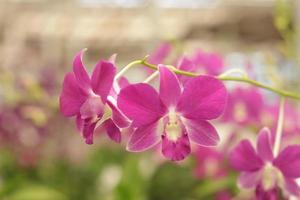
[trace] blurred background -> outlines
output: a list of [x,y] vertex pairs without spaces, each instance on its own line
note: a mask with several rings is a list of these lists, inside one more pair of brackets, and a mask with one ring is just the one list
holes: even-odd
[[[109,58],[112,54],[117,53],[117,65],[120,69],[130,62],[158,52],[162,45],[168,45],[172,51],[163,62],[172,65],[179,55],[192,55],[194,51],[215,52],[222,57],[222,62],[226,69],[237,68],[248,70],[255,79],[274,86],[300,92],[300,0],[294,0],[152,0],[0,0],[0,199],[10,200],[141,200],[246,199],[251,199],[248,191],[240,192],[235,183],[237,173],[232,170],[226,160],[226,155],[219,150],[198,148],[185,162],[175,163],[167,161],[155,150],[137,154],[126,152],[123,146],[111,142],[101,134],[94,145],[86,145],[79,134],[72,119],[63,118],[59,111],[58,98],[65,73],[71,70],[72,59],[76,52],[84,48],[89,48],[83,60],[90,70],[100,58]],[[219,132],[226,138],[230,138],[237,128],[234,120],[227,123],[216,122]],[[134,82],[144,80],[134,71],[128,73],[128,78]],[[266,102],[277,102],[276,96],[265,92],[263,96]],[[252,123],[246,131],[255,133],[261,127],[254,127]],[[228,144],[222,144],[220,148],[227,148]],[[272,116],[268,115],[266,121],[272,120]],[[234,87],[230,82],[229,87]]]

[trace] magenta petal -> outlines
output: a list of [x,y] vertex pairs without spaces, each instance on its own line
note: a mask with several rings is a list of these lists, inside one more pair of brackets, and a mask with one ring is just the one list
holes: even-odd
[[119,86],[121,89],[126,87],[130,85],[130,84],[127,78],[122,76],[122,77],[119,78],[118,82]]
[[300,188],[298,184],[297,184],[295,180],[291,179],[285,178],[285,189],[291,194],[295,196],[300,197]]
[[263,165],[263,161],[258,157],[253,147],[248,140],[242,140],[232,151],[229,156],[229,159],[232,166],[236,169],[242,171],[247,171],[251,172],[252,171],[256,171],[260,169]]
[[[191,71],[189,72],[195,71],[195,64],[191,61],[193,60],[191,60],[186,57],[183,57],[179,60],[178,65],[178,69],[186,71]],[[181,75],[177,75],[180,81],[184,84],[190,79],[192,78],[187,76]]]
[[104,105],[100,97],[89,97],[82,105],[80,109],[81,118],[83,119],[97,117],[102,117],[103,113]]
[[202,146],[215,146],[217,145],[219,141],[219,137],[217,132],[216,130],[209,122],[200,120],[190,120],[186,119],[184,122],[187,131],[190,139],[195,143]]
[[199,119],[205,120],[212,119],[216,118],[221,115],[225,107],[227,99],[227,92],[222,82],[213,77],[207,76],[199,76],[188,81],[185,85],[184,90],[179,100],[177,107],[177,111],[181,112],[184,117],[191,119]]
[[109,138],[118,143],[122,142],[121,141],[121,134],[120,130],[114,123],[111,119],[109,119],[104,122],[104,126],[107,132],[107,134],[109,137]]
[[270,135],[271,134],[269,129],[267,128],[263,128],[260,132],[258,136],[257,143],[257,152],[260,157],[264,160],[268,161],[272,161],[273,159],[273,155],[271,146]]
[[95,93],[101,96],[103,102],[105,103],[108,95],[112,87],[116,71],[116,69],[113,63],[105,61],[100,61],[96,66],[93,72],[91,80],[92,88],[94,92]]
[[170,53],[172,49],[170,44],[165,42],[161,44],[160,45],[151,55],[150,55],[148,59],[149,63],[154,64],[158,64],[163,62],[163,60],[167,58],[167,57]]
[[68,73],[65,77],[64,79],[62,92],[60,98],[60,109],[64,116],[69,117],[69,116],[73,116],[79,113],[81,105],[82,105],[87,97],[85,93],[81,90],[78,85],[74,74],[72,73]]
[[261,177],[261,175],[259,171],[254,171],[256,172],[243,172],[239,175],[238,179],[238,183],[241,187],[246,188],[253,188],[258,185]]
[[166,135],[162,135],[162,151],[163,155],[169,159],[174,161],[178,161],[182,160],[187,156],[189,155],[191,151],[189,139],[187,134],[183,134],[182,136],[175,141],[169,140]]
[[169,70],[166,66],[162,65],[158,65],[159,72],[160,76],[160,90],[159,94],[162,101],[167,107],[172,106],[176,106],[178,100],[181,94],[181,90],[179,82],[175,74]]
[[271,189],[266,191],[265,189],[264,191],[264,189],[261,184],[257,186],[255,192],[256,196],[256,200],[278,200],[278,194],[277,196],[279,188],[277,187],[275,187]]
[[107,103],[112,110],[112,119],[115,124],[120,128],[124,128],[129,126],[130,125],[130,121],[127,118],[113,103],[109,101],[107,101]]
[[127,150],[133,152],[138,152],[146,150],[154,146],[160,142],[161,138],[160,139],[160,134],[158,128],[158,123],[160,122],[156,122],[150,124],[139,127],[133,132],[129,139],[127,146]]
[[166,109],[162,103],[156,91],[150,86],[146,84],[141,83],[139,84],[134,84],[127,87],[121,90],[118,97],[118,106],[121,110],[129,119],[133,120],[133,126],[139,126],[152,123],[162,116],[166,111]]
[[76,119],[78,120],[77,123],[80,127],[81,125],[81,130],[80,130],[82,135],[85,139],[86,144],[93,144],[93,138],[94,132],[97,122],[91,122],[91,119]]
[[186,71],[194,71],[195,69],[195,64],[190,59],[186,57],[183,57],[179,60],[178,65],[178,69]]
[[85,49],[81,51],[74,57],[73,64],[73,71],[76,77],[78,83],[80,87],[81,87],[86,90],[89,90],[90,88],[90,79],[85,67],[83,64],[82,59],[83,54],[85,50]]
[[279,168],[284,175],[285,177],[292,178],[296,178],[300,177],[300,146],[298,145],[293,145],[286,147],[278,156],[273,162],[273,166],[274,165]]

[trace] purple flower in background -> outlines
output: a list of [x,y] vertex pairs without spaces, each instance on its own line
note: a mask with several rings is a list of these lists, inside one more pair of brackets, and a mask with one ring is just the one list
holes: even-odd
[[[167,42],[163,42],[149,55],[148,62],[155,65],[159,64],[164,62],[169,55],[171,54],[172,48],[171,44]],[[149,69],[150,68],[145,68],[148,74],[149,72],[149,74],[153,73],[153,70]]]
[[[176,64],[177,68],[181,70],[186,71],[202,74],[214,75],[218,75],[223,71],[224,67],[223,59],[220,54],[214,53],[207,53],[201,50],[198,50],[194,55],[190,57],[184,56],[180,57],[176,62]],[[183,75],[177,75],[180,81],[184,84],[191,78]]]
[[272,199],[277,192],[278,188],[282,188],[291,195],[300,196],[300,189],[295,180],[295,179],[300,177],[300,145],[291,145],[282,150],[277,157],[273,157],[270,132],[269,128],[264,128],[259,133],[256,146],[256,151],[249,140],[242,140],[233,150],[230,154],[230,162],[234,168],[241,172],[238,181],[239,185],[244,188],[256,188],[256,194],[258,199]]
[[[207,74],[212,75],[218,75],[223,71],[224,67],[224,62],[222,57],[220,54],[212,52],[212,53],[205,52],[201,50],[198,50],[191,58],[193,62],[198,68],[199,69],[203,68],[206,72]],[[202,68],[199,68],[200,67]]]
[[224,176],[227,175],[226,166],[224,160],[225,160],[225,156],[223,151],[219,151],[215,148],[211,148],[203,147],[199,146],[196,150],[194,154],[196,159],[195,174],[198,178],[212,177],[216,179]]
[[148,59],[149,63],[157,65],[156,64],[162,63],[167,57],[168,57],[171,52],[172,48],[171,44],[167,43],[168,42],[164,42],[160,44],[156,50],[155,48],[155,51],[151,54],[150,55]]
[[[183,56],[178,60],[176,65],[179,70],[187,71],[192,72],[197,72],[197,67],[190,58],[186,57],[187,56]],[[190,79],[192,78],[187,76],[181,75],[177,75],[178,78],[182,84],[184,84]]]
[[[286,101],[284,111],[285,109],[285,114],[284,119],[285,117],[284,130],[284,137],[286,136],[291,137],[298,136],[300,131],[300,116],[296,106],[290,103],[291,102],[287,102]],[[278,118],[279,102],[276,102],[271,105],[268,105],[262,114],[262,122],[271,126],[271,131],[276,130],[277,123],[276,122]]]
[[128,118],[132,120],[132,126],[136,127],[129,140],[127,147],[129,151],[137,152],[146,150],[161,142],[163,155],[168,158],[176,161],[184,159],[191,152],[190,141],[203,146],[214,146],[219,142],[219,137],[216,130],[207,120],[214,119],[221,115],[225,106],[227,94],[226,90],[222,82],[210,76],[200,76],[192,79],[187,82],[182,90],[182,88],[175,74],[163,65],[159,65],[160,81],[159,93],[153,88],[147,84],[142,83],[131,85],[121,90],[118,99],[118,106]]
[[223,115],[222,119],[227,122],[235,122],[244,125],[261,124],[262,119],[261,118],[265,107],[265,103],[262,95],[257,88],[253,87],[244,88],[238,87],[233,90],[233,91],[229,92],[228,98],[228,102]]
[[103,126],[106,130],[109,137],[116,142],[120,142],[121,138],[121,134],[119,128],[126,127],[128,124],[125,117],[122,114],[117,107],[114,99],[109,96],[112,91],[116,69],[113,62],[102,60],[97,63],[90,78],[82,62],[82,57],[84,49],[75,56],[73,63],[73,72],[69,72],[64,78],[63,87],[60,97],[60,109],[64,116],[69,117],[76,116],[76,122],[79,129],[87,144],[93,144],[93,136],[97,123],[102,124],[103,121]]

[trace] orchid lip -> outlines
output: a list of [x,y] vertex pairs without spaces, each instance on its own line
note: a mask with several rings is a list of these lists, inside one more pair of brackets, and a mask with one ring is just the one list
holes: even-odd
[[165,123],[164,126],[164,131],[169,140],[176,141],[182,134],[182,123],[179,114],[174,110],[176,109],[170,108],[168,113],[167,114],[164,119]]
[[262,170],[262,185],[264,189],[265,190],[267,191],[273,188],[277,185],[283,187],[283,185],[284,179],[282,174],[280,170],[271,163],[269,162],[267,162],[264,166]]

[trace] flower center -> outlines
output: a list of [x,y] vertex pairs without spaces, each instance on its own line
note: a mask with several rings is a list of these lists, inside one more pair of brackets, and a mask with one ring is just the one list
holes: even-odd
[[175,111],[172,110],[168,112],[167,119],[167,123],[165,125],[165,132],[168,138],[169,139],[175,141],[181,136],[182,132],[182,126],[180,118]]
[[268,190],[273,189],[276,185],[281,186],[283,186],[284,181],[282,173],[275,167],[270,163],[267,163],[262,170],[262,183],[263,189],[267,191]]
[[235,120],[239,121],[240,122],[244,121],[245,119],[246,121],[247,115],[247,110],[245,104],[242,102],[237,102],[234,107],[234,111],[233,112]]

